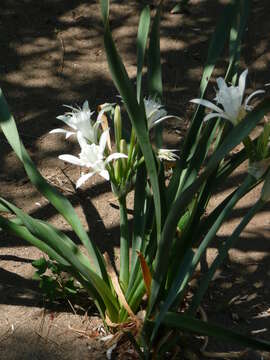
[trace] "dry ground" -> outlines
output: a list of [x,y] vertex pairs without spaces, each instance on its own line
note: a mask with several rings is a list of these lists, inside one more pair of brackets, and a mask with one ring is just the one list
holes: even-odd
[[[63,112],[62,104],[81,104],[86,98],[94,110],[98,104],[114,101],[117,94],[109,74],[102,42],[102,26],[98,5],[95,1],[77,0],[0,0],[0,83],[17,121],[20,133],[27,149],[42,173],[50,182],[61,189],[74,205],[86,227],[90,229],[91,237],[101,248],[117,255],[118,243],[118,211],[108,185],[96,177],[80,191],[75,192],[73,185],[79,174],[79,169],[68,165],[57,159],[58,154],[77,152],[75,142],[65,142],[61,136],[47,134],[50,130],[60,125],[55,117]],[[36,283],[32,280],[33,270],[31,261],[41,256],[39,251],[19,240],[0,233],[0,359],[12,360],[17,359],[105,359],[104,345],[96,340],[97,328],[101,323],[92,307],[87,318],[82,312],[76,315],[67,308],[52,308],[44,310],[42,298]],[[270,247],[269,220],[269,208],[254,218],[242,235],[237,247],[231,250],[229,259],[211,287],[204,305],[209,318],[229,326],[259,333],[261,337],[270,340],[270,272],[269,253]],[[170,144],[177,144],[183,134],[190,114],[188,100],[196,96],[203,64],[206,57],[208,40],[213,30],[213,26],[223,10],[223,1],[193,0],[190,14],[169,14],[172,2],[168,1],[162,18],[161,35],[161,47],[164,76],[165,102],[167,109],[183,118],[182,123],[176,122],[168,124],[166,139]],[[21,166],[12,153],[4,138],[0,133],[0,181],[1,195],[35,216],[50,221],[65,231],[70,232],[69,228],[45,199],[38,194],[29,183]],[[242,67],[249,67],[249,90],[259,88],[270,81],[269,17],[270,3],[266,1],[254,1],[249,24],[246,33]],[[135,42],[139,10],[141,6],[139,1],[114,1],[111,7],[113,35],[124,59],[130,76],[134,79],[136,72]],[[241,201],[219,234],[217,242],[229,234],[259,194],[258,189]],[[246,170],[243,166],[217,194],[212,204],[217,203],[243,179]],[[210,343],[209,348],[214,351],[229,350],[222,343]],[[212,259],[217,250],[213,244],[204,265]],[[261,359],[258,354],[252,353],[244,358]],[[215,74],[224,74],[220,67]]]

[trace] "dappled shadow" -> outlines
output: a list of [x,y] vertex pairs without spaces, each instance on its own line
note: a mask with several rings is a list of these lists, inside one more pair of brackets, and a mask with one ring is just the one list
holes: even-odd
[[[71,141],[66,143],[61,136],[48,135],[48,131],[62,125],[54,117],[65,110],[60,105],[64,103],[81,104],[86,97],[94,109],[99,104],[106,101],[115,101],[116,90],[109,74],[102,39],[103,30],[99,6],[96,1],[72,0],[67,4],[64,0],[52,1],[42,1],[37,4],[32,1],[4,0],[0,6],[1,10],[0,28],[2,36],[1,43],[3,47],[0,62],[0,82],[18,124],[20,133],[33,160],[41,169],[46,168],[46,172],[54,174],[56,168],[64,168],[63,163],[55,158],[62,153],[77,153],[79,148]],[[204,1],[190,7],[190,14],[170,14],[171,3],[167,2],[164,8],[161,25],[161,48],[164,86],[164,100],[168,110],[179,115],[186,121],[190,115],[188,100],[196,96],[203,64],[206,58],[208,43],[215,24],[224,9],[224,3]],[[139,11],[145,3],[131,1],[127,4],[115,0],[111,5],[111,24],[114,38],[132,79],[135,83],[136,50],[135,46]],[[244,58],[249,66],[255,59],[256,65],[250,67],[251,72],[249,85],[254,89],[263,85],[267,76],[267,64],[256,66],[258,59],[266,62],[269,44],[265,42],[268,26],[264,15],[270,5],[267,1],[258,3],[253,7],[249,25],[245,37]],[[19,182],[27,181],[25,174],[18,162],[9,156],[10,149],[1,133],[0,142],[1,181],[10,182],[12,187]],[[184,136],[186,125],[174,123],[170,125],[176,133],[167,140],[175,147],[179,143],[179,138]],[[37,211],[36,215],[47,218],[53,215],[54,210],[46,205]],[[8,185],[4,192],[10,201],[23,195],[23,187],[21,193],[10,193]],[[258,21],[265,31],[258,34],[253,30]],[[27,193],[28,197],[34,197],[35,193]],[[215,90],[210,87],[210,96]],[[232,178],[231,185],[238,179]],[[217,73],[223,73],[219,67]],[[98,220],[98,216],[93,217]]]
[[[78,147],[73,141],[67,142],[60,136],[48,135],[48,131],[62,125],[54,118],[65,111],[61,104],[81,104],[87,98],[93,110],[101,103],[115,101],[117,93],[109,74],[102,38],[103,29],[97,1],[79,0],[36,1],[2,0],[0,6],[0,32],[1,36],[0,71],[0,83],[17,122],[20,134],[31,156],[49,182],[60,189],[75,207],[82,209],[91,238],[101,250],[113,254],[115,247],[119,247],[119,225],[102,223],[108,212],[117,211],[109,196],[104,200],[98,200],[110,192],[110,185],[102,183],[92,184],[87,189],[76,191],[60,172],[72,168],[56,159],[58,155],[65,153],[78,153]],[[175,121],[168,125],[168,143],[174,147],[185,134],[186,126],[191,115],[191,107],[187,101],[197,96],[202,69],[207,55],[208,42],[216,22],[224,7],[223,3],[206,0],[191,7],[190,14],[170,15],[171,2],[166,2],[161,25],[161,47],[164,87],[164,102],[169,112],[178,115],[183,119],[181,123]],[[269,236],[262,223],[262,228],[247,229],[234,247],[239,251],[239,260],[231,257],[222,268],[221,277],[216,279],[210,288],[204,305],[210,318],[230,327],[237,326],[255,330],[266,329],[261,336],[269,339],[268,317],[258,316],[268,310],[270,301],[269,272]],[[269,44],[268,37],[270,25],[266,15],[270,10],[270,1],[259,1],[253,7],[245,38],[242,66],[250,69],[249,90],[263,87],[265,83],[270,81],[269,64]],[[53,219],[57,213],[51,205],[43,202],[36,208],[29,204],[40,200],[29,183],[19,162],[14,159],[9,146],[1,132],[0,137],[0,157],[1,169],[0,180],[4,196],[22,207],[30,208],[30,215],[45,220]],[[135,44],[140,2],[115,2],[111,3],[111,14],[113,35],[134,85],[136,76],[136,51]],[[7,270],[0,269],[1,286],[4,290],[0,303],[29,306],[37,306],[40,296],[35,283]],[[1,238],[0,247],[15,247],[26,246],[25,242],[6,234],[0,233]],[[243,180],[245,173],[231,177],[216,193],[230,191]],[[241,258],[241,253],[248,255],[249,251],[261,254],[252,270]],[[249,208],[240,206],[232,212],[228,221],[236,221],[244,216]],[[219,234],[209,250],[216,251],[219,242],[226,239],[226,235]],[[0,255],[0,261],[25,261],[12,255]],[[50,359],[50,351],[40,347],[39,358]],[[77,243],[77,239],[69,228],[63,225],[63,231]],[[23,334],[13,339],[8,346],[16,348],[15,343],[23,340]],[[222,60],[214,75],[224,75]],[[214,96],[214,83],[208,91],[210,99]],[[101,213],[99,203],[107,207],[105,212]],[[71,170],[71,181],[77,178]],[[144,77],[144,90],[146,95],[146,81]],[[28,355],[34,351],[30,346]],[[269,205],[263,211],[270,211]],[[63,347],[63,354],[69,353]],[[256,31],[260,23],[260,32]]]
[[1,338],[0,349],[0,357],[3,359],[19,360],[24,359],[47,360],[59,360],[88,359],[100,360],[105,358],[105,354],[104,343],[102,349],[102,343],[89,338],[88,340],[83,340],[66,329],[55,329],[46,324],[45,329],[29,329],[22,325],[12,333],[8,332]]
[[1,304],[19,305],[28,306],[43,306],[42,296],[38,290],[38,282],[36,281],[27,279],[13,272],[8,271],[0,268],[0,280],[1,278],[0,288]]
[[[106,101],[114,101],[117,93],[110,78],[107,66],[102,37],[103,29],[98,4],[94,1],[72,0],[68,4],[64,1],[42,1],[37,4],[32,1],[16,1],[6,0],[1,2],[1,17],[0,28],[2,36],[2,49],[0,63],[0,81],[13,113],[20,124],[20,133],[31,146],[40,137],[59,124],[54,117],[62,111],[60,105],[64,103],[81,104],[86,97],[93,108]],[[162,38],[161,43],[165,102],[168,108],[186,117],[187,102],[192,97],[196,96],[202,67],[206,58],[208,42],[216,20],[216,14],[221,14],[224,5],[209,0],[191,7],[191,15],[181,14],[173,15],[169,13],[170,2],[165,6],[161,29]],[[122,54],[132,79],[135,79],[136,53],[135,43],[140,3],[131,1],[127,4],[111,3],[112,30],[117,46]],[[269,50],[264,41],[263,34],[259,34],[262,50],[258,50],[257,35],[249,39],[248,51],[244,50],[247,59],[260,58]],[[262,85],[267,77],[266,65],[254,69],[251,75],[251,83],[257,87]],[[266,1],[264,5],[256,4],[247,36],[251,33],[256,19],[260,20],[269,5]],[[49,150],[47,154],[43,153],[43,157],[53,156]],[[260,24],[266,29],[268,25],[266,21]],[[0,160],[4,165],[5,157]]]

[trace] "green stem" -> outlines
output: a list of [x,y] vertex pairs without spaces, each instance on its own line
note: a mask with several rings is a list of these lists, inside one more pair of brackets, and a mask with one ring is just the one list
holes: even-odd
[[120,198],[119,197],[120,217],[120,283],[124,292],[127,289],[129,280],[129,235],[128,222],[126,204],[126,197],[124,196]]
[[136,134],[134,128],[132,127],[131,135],[130,140],[128,156],[128,169],[129,167],[133,157],[133,152],[136,141]]
[[256,148],[253,142],[248,135],[247,137],[243,139],[243,143],[245,147],[246,152],[251,162],[260,160],[257,157],[256,152]]

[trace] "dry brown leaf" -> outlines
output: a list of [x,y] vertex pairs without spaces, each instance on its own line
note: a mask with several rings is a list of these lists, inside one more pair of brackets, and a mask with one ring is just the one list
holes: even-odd
[[146,261],[144,257],[141,252],[137,251],[137,254],[139,258],[142,271],[143,275],[143,277],[147,294],[148,298],[150,297],[151,286],[152,280],[152,276],[150,270]]
[[119,283],[118,278],[111,264],[109,256],[107,252],[105,252],[104,255],[107,271],[111,278],[113,286],[121,303],[128,313],[131,319],[136,321],[137,322],[138,320],[128,304],[123,293]]

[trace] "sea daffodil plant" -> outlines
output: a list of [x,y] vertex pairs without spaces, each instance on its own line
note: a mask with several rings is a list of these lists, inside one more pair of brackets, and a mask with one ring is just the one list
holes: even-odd
[[[93,175],[98,174],[111,183],[113,191],[119,203],[120,221],[120,267],[114,270],[107,252],[103,255],[91,239],[92,228],[87,234],[68,199],[44,179],[35,166],[24,147],[2,92],[0,92],[0,124],[6,138],[21,161],[30,180],[68,222],[86,250],[82,251],[69,236],[45,221],[36,219],[3,198],[0,198],[0,228],[38,247],[81,283],[94,303],[108,328],[117,333],[116,340],[126,333],[141,359],[163,359],[188,346],[188,342],[183,340],[183,334],[196,333],[206,337],[213,336],[223,341],[234,341],[244,346],[270,351],[270,343],[200,319],[197,314],[211,279],[247,224],[269,199],[269,177],[268,160],[270,156],[269,143],[270,129],[268,124],[260,135],[251,140],[249,134],[270,110],[270,101],[266,99],[253,109],[247,105],[252,96],[243,101],[247,71],[242,72],[237,86],[227,86],[223,78],[217,79],[218,89],[216,100],[221,108],[203,98],[217,60],[222,57],[222,50],[229,45],[230,59],[227,83],[237,76],[239,51],[246,24],[249,1],[232,2],[227,5],[213,35],[200,87],[200,98],[192,101],[215,112],[204,117],[203,108],[197,109],[176,155],[176,150],[156,149],[151,142],[150,130],[169,116],[162,105],[162,78],[159,43],[161,4],[157,8],[151,26],[151,13],[148,6],[143,9],[140,19],[137,41],[137,80],[135,89],[114,43],[109,24],[109,1],[101,0],[101,10],[104,27],[104,42],[109,68],[115,85],[123,101],[122,105],[111,105],[108,117],[108,126],[102,127],[102,118],[106,109],[101,106],[96,123],[92,119],[92,113],[86,101],[81,109],[71,107],[72,111],[59,118],[73,130],[59,129],[52,132],[64,132],[67,138],[76,133],[81,150],[78,157],[73,155],[60,155],[60,159],[90,170],[77,180],[77,188]],[[206,273],[202,273],[197,290],[190,294],[189,284],[202,257],[239,200],[265,179],[262,195],[240,221],[235,230],[220,245],[218,254]],[[209,200],[215,195],[221,183],[225,185],[228,177],[248,158],[252,161],[264,161],[264,171],[253,173],[249,172],[243,181],[213,209],[206,212]],[[148,97],[144,98],[142,94],[142,75],[146,54],[148,54]],[[128,221],[126,198],[133,189],[132,222]],[[169,177],[161,160],[174,161],[173,173]],[[109,144],[109,125],[114,134],[116,153]],[[232,122],[233,127],[224,127],[219,118],[224,118]],[[124,110],[129,124],[126,128],[121,114]],[[242,141],[246,148],[232,152]],[[204,353],[199,345],[198,352]]]

